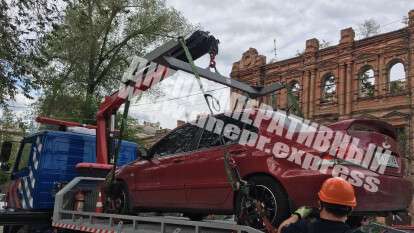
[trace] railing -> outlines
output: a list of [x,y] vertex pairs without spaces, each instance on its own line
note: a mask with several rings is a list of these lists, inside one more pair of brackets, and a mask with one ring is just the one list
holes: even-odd
[[[131,215],[124,215],[100,213],[94,213],[94,203],[96,200],[97,189],[103,184],[104,178],[77,177],[69,183],[61,190],[56,194],[53,218],[53,226],[57,228],[62,228],[87,232],[129,233],[137,232],[154,233],[228,233],[264,233],[260,231],[246,226],[238,225],[234,223],[223,221],[190,221],[181,217],[147,217]],[[89,193],[85,200],[84,211],[73,211],[74,204],[73,201],[75,193],[80,190]]]

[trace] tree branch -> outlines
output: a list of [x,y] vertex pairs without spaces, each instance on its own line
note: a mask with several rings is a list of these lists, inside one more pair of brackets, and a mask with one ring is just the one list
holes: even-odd
[[[120,10],[114,10],[111,12],[111,16],[109,20],[106,25],[104,37],[100,50],[98,58],[98,61],[95,67],[95,73],[96,73],[103,62],[104,62],[105,58],[103,55],[103,53],[105,49],[111,27],[112,23],[115,18],[115,17],[119,11]],[[117,9],[119,9],[118,7]]]

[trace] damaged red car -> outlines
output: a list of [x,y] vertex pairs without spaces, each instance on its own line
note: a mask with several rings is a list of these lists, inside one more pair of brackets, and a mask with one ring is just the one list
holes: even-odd
[[[116,178],[121,184],[122,194],[119,201],[122,211],[143,212],[141,211],[182,212],[192,219],[200,219],[210,214],[234,214],[238,216],[244,204],[240,194],[233,191],[228,181],[224,167],[223,158],[225,151],[230,153],[239,170],[241,178],[257,185],[256,198],[264,203],[267,216],[274,224],[278,224],[299,206],[317,206],[317,193],[323,181],[332,175],[332,166],[328,166],[326,175],[318,170],[306,169],[292,160],[276,157],[267,146],[284,143],[297,150],[301,149],[309,152],[309,148],[295,140],[269,133],[268,129],[269,121],[264,121],[258,128],[222,114],[214,116],[213,128],[207,123],[203,126],[188,123],[175,129],[156,143],[139,159],[117,170]],[[403,177],[405,170],[395,131],[391,125],[378,120],[351,119],[342,121],[328,126],[332,131],[345,133],[360,139],[358,146],[366,151],[370,142],[379,145],[386,143],[392,153],[383,174],[376,173],[364,167],[333,158],[329,154],[312,152],[321,158],[321,162],[341,165],[349,171],[345,174],[342,168],[342,176],[348,176],[352,179],[360,179],[361,186],[356,188],[358,204],[353,215],[384,215],[388,213],[405,211],[411,202],[412,192],[411,183]],[[228,123],[269,138],[263,149],[239,144],[240,137],[223,137],[224,131],[217,130],[218,126],[225,129]],[[286,133],[289,129],[289,122],[294,118],[288,117],[283,129]],[[303,123],[299,122],[293,134],[298,134]],[[365,177],[373,177],[371,180]]]

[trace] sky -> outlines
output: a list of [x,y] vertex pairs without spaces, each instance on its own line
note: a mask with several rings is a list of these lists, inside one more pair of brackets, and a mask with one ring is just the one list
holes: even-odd
[[[381,27],[381,33],[395,30],[403,27],[402,21],[403,17],[408,15],[408,11],[414,8],[414,0],[404,0],[314,0],[289,1],[281,0],[242,0],[238,1],[222,0],[167,0],[168,5],[177,9],[193,24],[209,32],[220,40],[219,51],[217,62],[220,73],[229,77],[233,63],[240,60],[242,53],[252,47],[257,49],[259,53],[267,57],[267,62],[275,58],[274,47],[274,39],[276,39],[277,54],[276,59],[281,60],[295,56],[296,51],[304,49],[306,40],[312,38],[328,41],[333,45],[338,43],[341,29],[352,27],[356,30],[363,21],[371,18],[377,21]],[[155,102],[162,101],[159,105],[150,100],[141,100],[147,104],[132,107],[131,115],[139,119],[155,122],[159,121],[163,127],[174,128],[176,124],[176,119],[193,119],[199,113],[206,113],[208,110],[201,95],[193,95],[187,98],[182,98],[193,93],[201,93],[195,84],[194,78],[179,73],[174,77],[160,84],[165,90],[165,95]],[[219,99],[222,104],[220,111],[225,109],[229,90],[217,84],[209,83],[207,90],[220,89],[211,93]],[[191,93],[183,91],[177,92],[174,87],[183,87],[180,81],[196,86]],[[197,64],[202,67],[206,67],[208,60],[203,58]]]
[[[294,56],[296,52],[304,49],[306,40],[312,38],[328,41],[333,45],[338,43],[341,29],[352,27],[357,30],[359,24],[368,19],[375,19],[381,26],[381,33],[398,29],[404,26],[402,20],[414,6],[414,0],[303,0],[297,1],[275,0],[241,0],[237,1],[223,0],[166,0],[168,6],[173,7],[182,12],[189,22],[209,32],[220,40],[219,54],[217,58],[218,68],[221,74],[228,77],[233,63],[240,60],[242,53],[252,47],[257,49],[259,53],[267,57],[267,62],[274,58],[274,39],[276,39],[277,54],[276,59],[281,60]],[[142,121],[161,122],[162,127],[174,128],[178,119],[185,120],[191,119],[198,114],[208,112],[208,110],[195,80],[192,76],[179,72],[161,83],[159,88],[163,90],[164,95],[156,99],[145,97],[139,101],[132,104],[130,115]],[[207,90],[215,90],[210,93],[221,101],[220,111],[224,111],[229,93],[229,89],[220,85],[204,81]],[[16,105],[27,104],[33,101],[18,97]],[[196,63],[202,67],[206,67],[208,63],[208,58],[203,58]],[[19,114],[24,114],[22,109],[17,109]]]

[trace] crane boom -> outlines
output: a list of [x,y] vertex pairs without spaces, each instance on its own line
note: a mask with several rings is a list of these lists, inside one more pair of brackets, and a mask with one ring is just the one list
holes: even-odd
[[[192,73],[191,65],[187,61],[184,50],[181,45],[178,39],[173,39],[157,48],[143,57],[134,57],[129,67],[123,75],[121,85],[118,91],[109,96],[107,96],[101,104],[97,113],[97,130],[96,134],[97,146],[97,164],[108,164],[109,158],[109,145],[108,141],[110,132],[114,131],[114,115],[121,106],[124,103],[129,99],[145,91],[155,84],[170,76],[179,70],[189,73]],[[219,74],[203,68],[195,67],[199,75],[204,78],[241,91],[253,98],[266,95],[270,93],[284,88],[284,84],[276,83],[270,86],[262,87],[254,87],[239,81],[228,78]],[[195,60],[210,52],[213,48],[217,49],[218,41],[211,35],[207,32],[197,31],[185,40],[186,45],[189,49],[194,60]]]

